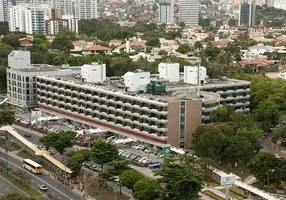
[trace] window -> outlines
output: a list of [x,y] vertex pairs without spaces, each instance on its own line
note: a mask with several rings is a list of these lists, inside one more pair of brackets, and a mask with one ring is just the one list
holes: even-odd
[[29,82],[29,77],[26,77],[26,82]]

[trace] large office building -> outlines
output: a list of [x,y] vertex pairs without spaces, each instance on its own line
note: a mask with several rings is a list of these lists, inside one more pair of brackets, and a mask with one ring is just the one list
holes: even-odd
[[[224,78],[220,79],[207,79],[205,67],[198,67],[186,66],[183,74],[173,69],[175,64],[163,63],[159,65],[160,74],[153,74],[139,70],[128,72],[122,77],[106,77],[106,68],[104,64],[93,63],[89,65],[85,65],[81,68],[75,67],[58,68],[45,66],[43,68],[29,65],[29,58],[22,61],[23,67],[18,68],[18,58],[27,53],[15,51],[9,55],[9,64],[11,68],[7,70],[8,95],[10,104],[23,107],[37,106],[44,112],[62,117],[84,125],[94,126],[123,136],[130,137],[155,146],[162,146],[167,143],[177,147],[191,147],[191,135],[196,128],[203,123],[208,123],[212,112],[217,109],[220,104],[229,104],[238,112],[249,113],[249,82]],[[196,79],[197,70],[201,71],[200,76]]]
[[8,21],[8,0],[0,0],[0,22]]
[[28,34],[38,33],[42,33],[45,34],[45,18],[44,20],[45,13],[44,9],[40,8],[41,7],[36,7],[25,5],[26,6],[20,5],[16,6],[13,6],[13,7],[9,9],[9,29],[11,32],[15,32],[19,31],[20,32],[24,32]]
[[183,22],[188,26],[198,25],[199,16],[199,12],[200,6],[199,0],[179,0],[179,22]]
[[64,76],[66,75],[70,76],[72,74],[80,72],[80,67],[76,67],[72,68],[66,66],[56,67],[51,66],[47,65],[31,65],[30,52],[28,51],[12,51],[8,57],[8,64],[9,68],[7,68],[7,94],[9,99],[9,103],[15,106],[20,107],[26,109],[36,107],[38,106],[37,99],[37,86],[36,77],[40,75],[49,75],[53,76],[60,75]]
[[161,24],[162,23],[170,24],[174,22],[174,0],[160,0],[159,3],[159,15],[158,20]]
[[239,18],[238,25],[241,26],[255,27],[255,15],[256,5],[255,0],[254,1],[250,0],[250,3],[244,3],[240,4],[239,9]]

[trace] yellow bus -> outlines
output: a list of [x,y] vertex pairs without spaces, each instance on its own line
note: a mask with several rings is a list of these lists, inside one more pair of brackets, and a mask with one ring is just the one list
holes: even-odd
[[43,173],[43,169],[41,165],[37,163],[30,159],[24,159],[23,162],[23,168],[25,168],[30,171],[36,174],[40,174]]

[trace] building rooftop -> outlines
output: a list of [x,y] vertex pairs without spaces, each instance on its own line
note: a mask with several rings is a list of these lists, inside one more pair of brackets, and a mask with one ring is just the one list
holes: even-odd
[[81,66],[74,66],[70,67],[69,65],[55,66],[44,64],[35,64],[30,68],[17,69],[17,71],[28,72],[43,72],[60,71],[66,70],[71,71],[77,71],[81,69]]
[[[180,82],[174,82],[170,83],[168,80],[159,78],[159,74],[151,74],[151,80],[155,83],[163,83],[166,87],[166,93],[160,94],[155,94],[144,92],[139,91],[135,92],[130,92],[125,90],[124,79],[121,77],[109,77],[105,82],[100,84],[96,83],[82,83],[80,74],[74,74],[71,76],[65,76],[49,77],[51,78],[63,81],[67,81],[71,83],[87,86],[91,88],[93,87],[97,89],[104,90],[108,91],[136,97],[139,97],[147,99],[164,103],[171,101],[178,101],[184,99],[198,99],[197,95],[198,93],[198,86],[194,85],[183,82],[183,73],[180,73]],[[241,80],[222,78],[220,79],[208,79],[204,85],[201,85],[201,87],[212,87],[215,85],[219,85],[240,84],[244,84],[249,85],[249,82]],[[219,98],[219,95],[214,93],[201,91],[199,98],[205,101]]]

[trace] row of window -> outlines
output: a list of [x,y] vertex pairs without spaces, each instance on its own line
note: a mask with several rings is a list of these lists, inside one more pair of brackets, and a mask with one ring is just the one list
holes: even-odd
[[[147,127],[136,124],[135,123],[127,122],[123,119],[117,118],[110,115],[111,116],[106,116],[101,114],[95,113],[91,111],[87,111],[83,109],[77,108],[72,107],[67,105],[63,102],[62,102],[59,104],[49,100],[45,101],[41,98],[39,98],[39,102],[49,104],[47,105],[57,106],[60,108],[62,108],[73,111],[73,112],[77,112],[81,114],[89,115],[95,118],[97,118],[101,120],[105,120],[108,122],[112,122],[116,124],[120,124],[124,126],[128,126],[132,128],[136,128],[140,130],[141,131],[147,131],[145,132],[156,134],[160,136],[166,136],[167,134],[167,132],[159,131],[156,130],[151,128],[152,127]],[[141,118],[137,118],[129,116],[127,117],[125,117],[125,119],[127,118],[133,121],[137,121],[140,123],[146,123],[151,126],[152,125],[156,126],[159,128],[167,128],[167,124],[157,123],[153,121]]]
[[222,91],[226,92],[227,90],[231,90],[235,91],[241,89],[245,90],[249,88],[249,85],[240,85],[238,86],[223,86],[221,87],[217,86],[210,88],[203,88],[202,86],[202,90],[205,91],[213,92]]
[[[94,97],[96,97],[111,99],[117,102],[120,101],[123,103],[128,103],[132,105],[137,105],[141,107],[146,107],[150,109],[155,109],[159,111],[167,111],[167,106],[160,106],[148,103],[143,102],[121,97],[94,91],[89,90],[85,90],[78,88],[69,89],[72,91],[76,91],[77,92],[72,92],[64,90],[60,90],[55,87],[63,88],[59,86],[54,86],[54,88],[46,87],[42,85],[38,85],[38,89],[49,91],[53,93],[61,94],[65,96],[71,96],[69,97],[80,99],[97,103],[99,102],[99,103],[103,102],[102,104],[106,105],[107,102],[103,99],[101,100]],[[88,96],[85,94],[88,94],[92,96]],[[80,93],[85,93],[83,94],[78,94]]]

